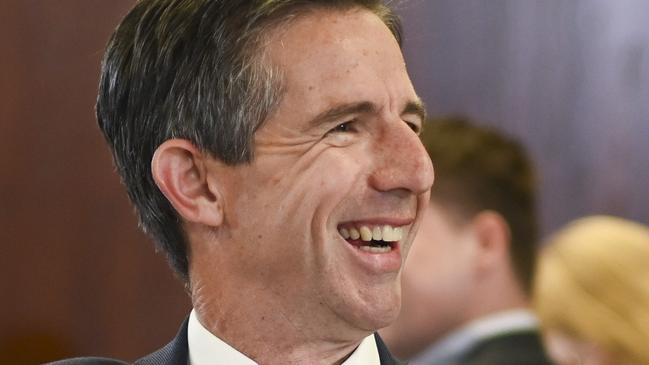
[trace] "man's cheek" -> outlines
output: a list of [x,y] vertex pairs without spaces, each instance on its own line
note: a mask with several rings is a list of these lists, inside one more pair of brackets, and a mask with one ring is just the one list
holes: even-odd
[[332,189],[344,193],[350,188],[359,180],[359,176],[366,172],[361,157],[363,154],[351,148],[343,148],[333,147],[329,145],[323,145],[313,149],[312,153],[304,156],[305,157],[296,167],[309,188],[314,190],[317,194],[318,187],[327,190]]

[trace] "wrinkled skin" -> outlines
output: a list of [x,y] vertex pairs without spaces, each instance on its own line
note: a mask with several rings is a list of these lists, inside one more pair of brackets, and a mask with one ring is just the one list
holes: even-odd
[[[386,26],[371,12],[356,10],[342,13],[319,11],[301,17],[271,36],[267,47],[269,59],[282,71],[285,91],[280,105],[255,134],[255,159],[249,164],[231,167],[215,161],[207,165],[208,179],[222,187],[224,222],[215,235],[217,244],[195,245],[192,267],[197,281],[193,284],[195,305],[204,324],[245,351],[246,345],[235,339],[262,336],[261,329],[268,325],[281,333],[287,349],[299,352],[300,342],[327,342],[337,344],[348,353],[368,334],[390,323],[398,314],[400,303],[400,271],[428,200],[428,193],[433,181],[432,164],[416,133],[423,121],[416,107],[419,101],[409,79],[399,47]],[[404,226],[405,234],[397,250],[389,254],[364,254],[341,237],[337,227],[343,222],[363,222],[396,224]],[[327,111],[349,105],[357,107],[327,119],[316,118]]]

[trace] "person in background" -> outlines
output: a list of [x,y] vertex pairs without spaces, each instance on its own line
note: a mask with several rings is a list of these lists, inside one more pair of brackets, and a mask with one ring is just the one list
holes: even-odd
[[549,353],[558,365],[649,365],[649,227],[623,219],[609,216],[592,216],[576,220],[551,237],[542,252],[534,287],[534,307],[538,313],[546,345]]
[[[245,365],[258,364],[384,365],[397,363],[375,332],[397,318],[401,300],[399,273],[428,201],[434,168],[418,137],[426,112],[411,83],[400,48],[401,37],[398,18],[382,0],[138,0],[113,33],[104,57],[97,106],[98,123],[112,150],[115,163],[144,228],[167,254],[171,264],[191,295],[193,309],[174,340],[160,350],[139,360],[137,364]],[[119,363],[114,360],[83,359],[66,363]]]
[[428,122],[421,137],[435,167],[436,180],[431,192],[431,201],[403,272],[403,303],[399,318],[381,333],[393,352],[413,365],[491,365],[544,365],[549,363],[542,347],[536,319],[528,307],[536,256],[537,228],[535,208],[535,176],[534,169],[523,147],[517,142],[492,129],[475,125],[463,118],[447,118]]

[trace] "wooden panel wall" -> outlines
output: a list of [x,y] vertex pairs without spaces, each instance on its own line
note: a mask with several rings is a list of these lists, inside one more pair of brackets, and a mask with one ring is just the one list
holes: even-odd
[[123,0],[22,0],[0,2],[0,200],[0,262],[3,274],[0,280],[0,363],[21,364],[40,363],[64,356],[89,354],[111,356],[132,360],[164,344],[172,338],[190,306],[180,283],[174,279],[162,255],[155,255],[152,243],[138,230],[135,216],[112,165],[110,154],[96,125],[94,107],[101,55],[109,34],[134,1]]

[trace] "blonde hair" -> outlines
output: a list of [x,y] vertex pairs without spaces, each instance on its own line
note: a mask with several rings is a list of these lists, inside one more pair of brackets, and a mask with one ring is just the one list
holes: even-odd
[[577,220],[552,237],[542,252],[534,286],[534,305],[540,319],[543,330],[556,330],[575,338],[593,342],[622,362],[633,364],[649,364],[649,227],[618,218],[606,216],[594,216]]

